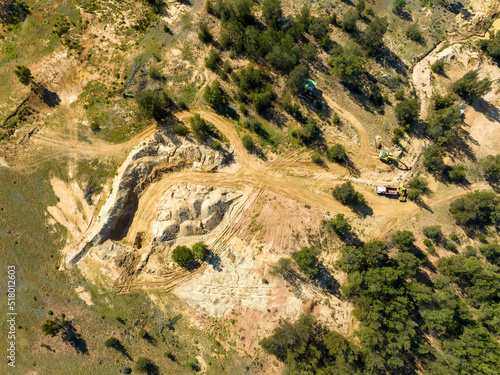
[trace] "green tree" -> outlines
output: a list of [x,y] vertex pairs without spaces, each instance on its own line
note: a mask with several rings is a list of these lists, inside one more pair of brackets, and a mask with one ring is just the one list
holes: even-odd
[[341,162],[345,162],[347,159],[347,154],[345,148],[340,144],[335,144],[327,150],[327,159],[332,162],[336,162],[340,163]]
[[441,238],[442,234],[441,230],[441,226],[437,225],[435,226],[428,226],[423,228],[423,234],[427,237],[431,239],[436,242]]
[[479,247],[479,249],[480,253],[489,261],[494,264],[499,265],[500,265],[500,245],[496,244],[484,244]]
[[305,44],[304,44],[301,51],[301,55],[303,59],[309,62],[316,58],[317,54],[317,49],[314,43],[310,42],[309,42]]
[[408,194],[408,198],[413,201],[418,201],[422,195],[426,193],[428,188],[428,182],[424,179],[418,176],[413,179],[410,182],[408,187],[409,187],[407,194]]
[[403,231],[398,230],[397,232],[392,235],[392,242],[396,248],[397,248],[403,251],[409,251],[413,245],[413,244],[416,240],[416,239],[412,232],[407,230],[403,230]]
[[348,221],[343,214],[337,214],[334,220],[331,220],[327,222],[328,227],[334,231],[337,235],[342,236],[343,236],[350,232],[352,228]]
[[135,94],[134,97],[138,105],[140,115],[147,118],[153,118],[158,121],[161,120],[169,114],[171,106],[174,104],[172,100],[165,91],[158,92],[158,91],[147,90],[143,90]]
[[302,65],[297,65],[290,74],[289,80],[288,78],[287,82],[287,86],[293,94],[297,94],[299,92],[303,89],[307,79],[310,76],[306,67]]
[[441,60],[436,60],[431,66],[432,73],[433,72],[437,74],[443,75],[445,71],[445,62]]
[[349,9],[343,16],[341,25],[344,30],[349,32],[354,30],[356,26],[356,22],[357,22],[359,18],[359,14],[357,10],[355,9]]
[[355,191],[350,181],[349,181],[335,187],[333,191],[333,197],[343,204],[350,206],[355,206],[363,204],[365,201],[363,195],[360,193]]
[[453,83],[452,90],[458,95],[469,102],[472,102],[473,99],[480,97],[486,94],[491,88],[491,81],[488,77],[481,80],[478,79],[478,71],[474,70],[467,73],[462,77]]
[[417,122],[419,117],[420,109],[420,102],[415,98],[410,98],[400,102],[396,105],[395,110],[396,117],[400,125],[406,129],[404,130],[410,131]]
[[220,60],[220,56],[218,51],[214,48],[211,48],[209,54],[205,59],[205,66],[209,69],[214,71],[217,65]]
[[360,15],[363,11],[364,11],[366,7],[365,0],[359,0],[356,5],[356,9]]
[[495,193],[488,191],[475,191],[467,194],[465,197],[460,197],[451,203],[449,210],[458,224],[467,227],[481,227],[492,224],[497,223],[498,217],[498,207],[499,203],[498,198]]
[[300,270],[310,279],[314,279],[319,273],[317,252],[314,248],[304,247],[299,251],[293,254],[292,257],[297,264]]
[[184,267],[184,268],[189,266],[194,260],[194,256],[192,251],[189,247],[185,246],[178,246],[173,250],[172,254],[172,258],[179,266]]
[[406,37],[411,40],[414,41],[419,41],[421,38],[421,32],[419,26],[417,22],[415,22],[409,26],[406,31]]
[[63,319],[65,318],[60,319],[57,317],[51,320],[49,319],[44,322],[41,326],[41,330],[44,335],[47,336],[55,337],[65,325],[66,323],[67,322]]
[[267,25],[276,30],[279,26],[280,20],[283,16],[283,13],[281,4],[281,0],[264,0],[262,4],[262,15]]
[[437,145],[431,145],[424,150],[423,164],[426,169],[432,172],[435,172],[440,170],[444,167],[444,163],[442,154],[443,152],[441,148]]
[[195,259],[200,260],[202,260],[207,256],[208,252],[208,246],[202,242],[196,242],[192,247],[192,251]]
[[201,41],[206,43],[212,40],[212,35],[209,30],[208,25],[206,22],[201,22],[199,25],[199,29],[198,36]]
[[212,85],[207,85],[205,90],[204,97],[208,104],[214,108],[219,108],[225,105],[227,100],[223,91],[221,87],[220,82],[216,80]]
[[149,359],[144,357],[141,357],[136,361],[135,366],[135,370],[142,373],[153,374],[157,372],[158,372],[158,368],[154,362]]
[[244,148],[250,151],[251,150],[254,148],[254,142],[252,137],[248,135],[244,135],[246,136],[243,136],[242,141]]
[[466,167],[462,164],[457,164],[450,167],[451,166],[445,166],[444,170],[444,174],[446,178],[450,181],[455,182],[463,181],[466,177]]
[[387,245],[383,242],[379,241],[372,241],[357,247],[345,246],[342,250],[341,257],[337,263],[340,269],[345,272],[350,273],[366,271],[369,269],[383,267],[387,265],[389,261]]
[[316,39],[321,40],[326,34],[327,36],[328,30],[329,21],[327,18],[313,17],[311,20],[308,30],[310,34],[314,36]]
[[368,26],[360,37],[364,46],[368,48],[369,51],[373,52],[379,49],[383,43],[383,37],[387,30],[388,26],[388,22],[386,17],[379,17],[377,16]]
[[190,123],[191,129],[197,139],[204,141],[206,140],[208,131],[210,129],[208,124],[199,114],[195,114],[189,119]]
[[114,337],[111,337],[104,342],[104,346],[108,348],[116,348],[120,347],[120,341]]
[[357,45],[352,44],[344,48],[339,48],[332,56],[329,62],[330,65],[333,65],[333,71],[341,80],[347,83],[352,83],[359,80],[359,76],[363,74],[365,71],[364,63],[365,59],[361,50]]
[[402,11],[406,6],[406,0],[394,0],[393,10],[396,12]]
[[310,6],[308,3],[304,3],[299,14],[298,13],[297,20],[298,22],[304,25],[305,29],[308,29],[309,26],[311,21],[311,17]]
[[481,163],[481,165],[485,174],[490,178],[495,180],[499,178],[500,176],[500,154],[498,155],[488,155],[485,160]]
[[24,66],[16,65],[16,70],[15,68],[14,73],[18,78],[20,82],[20,83],[26,86],[32,83],[33,81],[33,77],[31,73],[30,69]]

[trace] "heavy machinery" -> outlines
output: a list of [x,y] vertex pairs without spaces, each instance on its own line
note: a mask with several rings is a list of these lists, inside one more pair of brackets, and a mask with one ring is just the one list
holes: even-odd
[[382,195],[384,195],[390,197],[398,198],[398,200],[402,202],[406,202],[407,196],[407,189],[401,182],[398,188],[392,187],[377,187],[377,194]]
[[411,167],[407,166],[404,162],[397,158],[393,156],[391,152],[381,151],[379,155],[380,160],[390,163],[390,162],[395,161],[399,164],[403,165],[407,170],[411,170]]

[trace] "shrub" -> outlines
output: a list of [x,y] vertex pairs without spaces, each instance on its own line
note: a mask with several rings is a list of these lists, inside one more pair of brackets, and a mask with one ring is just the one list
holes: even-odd
[[119,340],[114,337],[111,337],[104,342],[104,346],[108,348],[116,348],[120,346],[120,344]]
[[212,36],[208,28],[208,24],[205,22],[203,22],[199,24],[199,29],[198,36],[201,41],[206,43],[212,40]]
[[138,337],[143,339],[147,339],[149,336],[148,332],[146,331],[148,330],[142,329],[138,332]]
[[456,246],[455,242],[451,241],[446,241],[445,246],[447,249],[453,252],[455,252],[457,248],[457,244]]
[[145,373],[149,373],[148,374],[157,372],[158,370],[157,366],[150,359],[143,357],[141,357],[136,361],[135,366],[135,370],[139,372]]
[[403,100],[404,100],[404,90],[400,90],[395,93],[395,99],[400,101]]
[[218,140],[214,140],[212,144],[212,148],[215,150],[217,150],[221,149],[222,145]]
[[407,194],[408,199],[412,200],[413,201],[418,201],[422,195],[426,193],[428,186],[428,185],[427,181],[422,178],[418,176],[411,180],[408,186],[409,188]]
[[388,22],[386,17],[379,17],[377,16],[368,26],[362,34],[361,37],[362,44],[371,52],[373,52],[380,48],[383,43],[383,37],[387,30]]
[[246,136],[243,136],[242,141],[244,148],[250,151],[251,150],[254,148],[254,143],[253,138],[248,135],[244,135]]
[[307,247],[303,247],[300,251],[293,254],[292,257],[297,264],[299,268],[308,278],[313,279],[319,274],[318,259],[316,255],[317,251],[315,249]]
[[450,206],[449,210],[458,224],[467,227],[484,227],[485,225],[496,224],[498,221],[498,198],[493,192],[481,191],[475,191],[467,194],[465,197],[461,197],[455,200]]
[[287,274],[290,268],[291,264],[291,260],[288,258],[280,258],[275,266],[272,266],[272,269],[270,273],[273,276],[283,276]]
[[266,278],[262,278],[261,281],[263,284],[268,284],[269,283],[267,279]]
[[215,48],[211,48],[211,49],[208,56],[205,59],[205,66],[209,69],[214,71],[220,59],[220,57],[219,53]]
[[207,133],[209,130],[209,126],[207,122],[198,114],[196,114],[190,118],[190,125],[195,137],[202,141],[205,141],[207,137]]
[[233,71],[233,69],[231,65],[229,60],[225,60],[223,64],[223,69],[227,74],[231,74]]
[[173,102],[165,91],[157,92],[150,90],[144,90],[135,94],[134,98],[138,104],[140,116],[141,115],[147,118],[153,118],[157,120],[163,119],[169,112],[169,108],[172,106]]
[[464,180],[466,176],[466,169],[464,165],[461,164],[457,164],[450,167],[451,166],[446,166],[444,170],[444,174],[446,178],[450,181],[455,182]]
[[316,164],[322,164],[323,162],[323,160],[321,156],[318,152],[313,152],[311,156],[311,161]]
[[487,93],[491,88],[491,80],[487,78],[480,80],[478,78],[478,73],[476,69],[467,73],[460,79],[453,83],[452,90],[458,95],[469,102],[470,102],[475,98],[480,97]]
[[184,267],[184,268],[189,266],[194,260],[194,256],[192,250],[186,246],[178,246],[173,250],[172,254],[172,258],[179,266]]
[[444,167],[444,163],[442,153],[442,149],[437,145],[432,145],[425,149],[424,154],[423,161],[423,165],[428,171],[435,172],[440,170]]
[[500,153],[499,155],[492,156],[494,155],[488,155],[485,160],[481,163],[481,165],[485,174],[490,178],[494,179],[498,179],[500,176]]
[[337,214],[334,220],[331,220],[327,223],[328,227],[332,229],[337,235],[342,236],[350,232],[352,228],[347,219],[346,220],[343,214]]
[[479,247],[480,252],[487,260],[496,265],[500,265],[500,246],[497,244],[484,244]]
[[427,252],[432,255],[433,254],[437,251],[436,250],[434,246],[432,245],[427,247]]
[[419,115],[420,109],[420,102],[415,98],[410,98],[412,99],[407,99],[400,102],[396,105],[395,110],[396,117],[399,123],[405,130],[410,131],[413,126],[417,123]]
[[90,125],[90,127],[91,131],[95,133],[100,131],[100,126],[98,122],[97,121],[93,121]]
[[423,242],[426,247],[428,247],[432,246],[432,242],[429,238],[425,238]]
[[401,231],[399,230],[394,234],[392,236],[392,242],[396,248],[397,248],[403,251],[409,251],[416,240],[416,239],[412,232],[405,230]]
[[354,30],[356,26],[356,22],[357,22],[359,18],[359,14],[357,10],[355,9],[349,9],[343,16],[341,25],[344,30],[349,32]]
[[338,125],[340,122],[340,118],[339,116],[335,114],[332,119],[333,124]]
[[195,259],[199,260],[203,260],[208,254],[208,246],[202,242],[196,242],[192,247],[192,251]]
[[18,78],[20,83],[26,86],[33,82],[33,77],[31,73],[30,69],[24,66],[16,65],[16,70],[15,68],[14,73]]
[[445,71],[445,62],[441,60],[438,60],[432,64],[431,67],[432,72],[436,73],[437,74],[443,75]]
[[309,26],[308,31],[311,35],[313,35],[316,39],[321,40],[326,34],[327,36],[329,21],[327,18],[313,17]]
[[437,226],[428,226],[423,228],[423,234],[430,239],[431,239],[436,242],[437,241],[439,240],[442,235],[441,228],[438,224]]
[[347,154],[345,148],[340,144],[336,144],[334,145],[328,149],[327,154],[327,159],[332,162],[343,162],[347,160]]
[[417,41],[421,39],[421,32],[417,22],[415,22],[407,28],[406,33],[406,37],[411,40],[413,41]]
[[395,12],[401,11],[405,8],[406,4],[406,0],[394,0],[393,9],[393,11],[397,11]]
[[189,128],[184,125],[179,123],[175,123],[177,124],[174,124],[173,129],[175,133],[183,136],[187,135],[189,132]]
[[310,77],[307,68],[302,65],[297,65],[290,74],[289,80],[288,78],[287,82],[287,86],[293,94],[296,94],[303,89],[307,78]]
[[362,205],[365,201],[363,195],[360,193],[355,191],[350,181],[349,181],[335,187],[332,194],[334,198],[340,202],[345,205],[351,206]]
[[352,83],[359,80],[359,76],[363,74],[365,71],[364,63],[365,59],[361,50],[357,45],[352,44],[344,48],[339,46],[338,51],[334,51],[334,53],[330,59],[329,64],[333,66],[334,73],[343,81],[347,83]]
[[204,97],[208,104],[214,108],[217,108],[222,106],[226,104],[226,98],[222,89],[219,81],[216,80],[212,85],[208,85],[205,90]]

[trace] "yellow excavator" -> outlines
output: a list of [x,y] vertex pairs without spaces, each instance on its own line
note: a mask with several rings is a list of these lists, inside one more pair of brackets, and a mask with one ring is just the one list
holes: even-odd
[[390,163],[390,162],[395,161],[399,164],[403,165],[407,170],[411,170],[411,167],[406,165],[404,162],[397,158],[393,156],[391,152],[381,151],[379,155],[380,160]]

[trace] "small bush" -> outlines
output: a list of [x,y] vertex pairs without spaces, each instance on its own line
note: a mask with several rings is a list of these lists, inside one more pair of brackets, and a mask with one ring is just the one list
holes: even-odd
[[318,165],[323,163],[323,160],[321,156],[318,152],[314,152],[311,156],[311,161],[316,164],[318,164]]
[[337,214],[335,219],[334,220],[330,220],[327,224],[337,235],[341,236],[345,235],[350,232],[352,228],[347,219],[346,220],[343,214]]
[[432,255],[433,254],[437,251],[436,250],[434,246],[432,245],[428,247],[427,248],[427,252]]
[[263,284],[268,284],[269,283],[267,279],[266,278],[262,278],[261,281]]
[[430,239],[431,239],[434,241],[438,241],[442,235],[441,228],[439,225],[437,226],[428,226],[423,228],[423,234]]
[[423,242],[426,247],[428,247],[432,246],[432,242],[429,238],[425,238]]
[[172,257],[173,261],[177,263],[178,265],[182,267],[186,267],[190,265],[194,260],[194,256],[192,250],[186,246],[178,246],[173,250],[172,255]]
[[114,337],[111,337],[104,342],[104,346],[108,348],[115,348],[119,347],[120,344],[119,340]]
[[332,119],[333,124],[338,125],[340,122],[340,118],[339,116],[335,114]]
[[218,140],[214,140],[212,144],[212,148],[215,150],[217,150],[221,149],[222,145]]
[[399,101],[404,100],[404,90],[400,90],[395,93],[395,99]]
[[208,254],[208,246],[202,242],[196,242],[192,247],[192,251],[195,259],[199,260],[203,260]]
[[500,153],[499,155],[492,156],[494,155],[488,155],[485,160],[481,163],[482,168],[485,174],[490,178],[495,180],[499,178],[500,176]]
[[183,136],[187,135],[189,132],[189,128],[184,125],[179,123],[175,123],[177,124],[174,124],[173,129],[175,133]]
[[252,137],[248,135],[244,135],[242,139],[243,146],[249,151],[253,149],[254,147],[254,142]]
[[457,244],[456,246],[455,242],[451,241],[446,241],[445,245],[446,249],[448,249],[450,251],[455,252],[457,248]]
[[417,23],[416,22],[411,25],[410,25],[406,31],[406,37],[411,40],[413,41],[417,41],[421,39],[421,32]]
[[99,123],[95,121],[94,121],[90,124],[90,128],[92,132],[96,133],[100,131],[101,129]]
[[445,62],[440,60],[438,60],[432,64],[431,67],[432,72],[436,73],[437,74],[443,75],[445,71]]
[[345,148],[340,144],[335,144],[335,145],[329,148],[327,152],[327,159],[332,162],[339,162],[337,163],[343,162],[347,160],[347,154]]
[[157,372],[158,370],[157,366],[149,359],[144,357],[140,357],[136,362],[135,365],[135,369],[137,372],[148,373],[148,374]]
[[138,337],[142,339],[147,339],[149,336],[148,332],[146,331],[148,330],[142,329],[138,332]]
[[208,28],[208,27],[207,23],[203,22],[201,24],[200,22],[198,36],[201,41],[207,43],[205,42],[209,42],[212,38],[212,36]]
[[352,206],[362,205],[365,201],[363,195],[360,193],[355,191],[350,181],[335,187],[332,194],[334,198],[340,202],[345,205]]
[[212,48],[209,53],[208,57],[205,58],[205,66],[209,69],[214,71],[220,59],[219,53],[216,49]]

